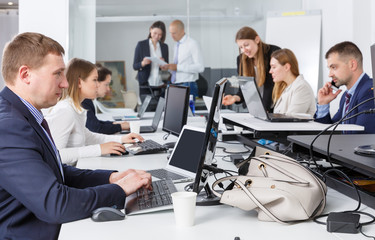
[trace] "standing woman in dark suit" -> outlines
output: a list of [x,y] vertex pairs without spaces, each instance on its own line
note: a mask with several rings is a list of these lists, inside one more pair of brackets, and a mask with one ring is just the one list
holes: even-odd
[[[274,83],[270,72],[269,74],[271,54],[281,48],[277,46],[264,43],[254,29],[244,26],[236,33],[236,42],[240,50],[240,54],[237,58],[237,71],[240,76],[248,76],[255,77],[255,79],[262,95],[264,105],[269,112],[272,112],[272,94]],[[230,105],[236,102],[242,102],[243,98],[242,94],[240,91],[235,95],[226,95],[223,99],[223,105]]]
[[153,62],[145,57],[156,57],[163,60],[168,63],[168,45],[164,43],[166,36],[166,31],[165,24],[161,21],[157,21],[152,24],[150,28],[150,32],[147,39],[142,41],[139,41],[136,47],[134,57],[133,65],[133,69],[138,71],[137,78],[139,82],[140,95],[151,94],[148,86],[156,88],[156,89],[165,87],[159,74],[160,69],[158,64]]

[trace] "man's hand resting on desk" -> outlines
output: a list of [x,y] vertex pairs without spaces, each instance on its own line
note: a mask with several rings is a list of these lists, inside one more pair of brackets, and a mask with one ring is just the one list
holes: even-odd
[[124,191],[126,195],[127,196],[128,196],[136,191],[140,188],[143,187],[151,190],[151,185],[152,181],[151,174],[144,172],[146,171],[130,169],[122,172],[115,172],[110,175],[110,177],[109,181],[112,185],[112,183],[119,185]]

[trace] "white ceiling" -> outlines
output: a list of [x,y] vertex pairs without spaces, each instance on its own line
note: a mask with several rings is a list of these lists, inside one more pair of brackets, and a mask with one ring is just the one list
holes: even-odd
[[[228,14],[228,11],[232,13],[239,9],[246,4],[246,6],[250,2],[256,3],[256,0],[204,0],[206,1],[198,0],[125,0],[96,0],[97,14],[98,17],[118,16],[154,16],[187,15],[187,3],[189,3],[189,13],[191,16],[209,12],[220,13],[217,15]],[[18,8],[18,4],[19,0],[0,0],[0,9],[9,8]],[[12,1],[16,4],[12,7],[8,6],[8,1]]]

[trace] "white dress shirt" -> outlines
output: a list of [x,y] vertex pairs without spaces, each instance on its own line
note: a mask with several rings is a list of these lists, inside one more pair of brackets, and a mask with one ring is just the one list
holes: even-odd
[[[204,71],[203,56],[198,42],[193,39],[185,34],[183,38],[179,41],[180,43],[178,53],[178,59],[176,77],[176,82],[174,83],[193,82],[199,78],[198,74]],[[176,51],[176,46],[174,47],[175,51]]]
[[296,114],[308,114],[313,116],[316,110],[316,104],[314,94],[312,89],[309,83],[304,79],[303,75],[299,75],[287,88],[286,87],[278,100],[275,105],[274,110],[275,113]]
[[[148,80],[150,86],[159,86],[163,84],[163,83],[159,74],[159,66],[157,63],[153,62],[151,62],[151,71]],[[161,51],[160,44],[161,43],[157,42],[156,47],[156,49],[155,49],[151,39],[149,39],[150,56],[153,57],[155,57],[159,59],[162,57]]]
[[45,117],[48,123],[53,138],[60,153],[62,162],[71,165],[75,165],[79,158],[92,157],[96,157],[101,156],[101,151],[100,144],[107,142],[113,141],[122,143],[121,142],[122,135],[107,135],[92,132],[85,127],[87,110],[79,110],[75,107],[71,98],[67,98],[58,102],[57,104],[48,111]]

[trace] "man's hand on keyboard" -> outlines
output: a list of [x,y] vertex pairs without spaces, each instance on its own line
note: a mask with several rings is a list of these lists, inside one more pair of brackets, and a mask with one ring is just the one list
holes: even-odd
[[142,170],[138,170],[130,169],[129,170],[122,172],[115,172],[111,174],[110,179],[110,183],[114,183],[119,185],[124,191],[127,196],[135,192],[142,187],[145,188],[152,190],[151,186],[152,182],[151,174],[148,173]]
[[129,133],[129,134],[122,136],[122,143],[136,143],[134,142],[139,141],[143,142],[144,140],[144,139],[141,135],[134,133]]

